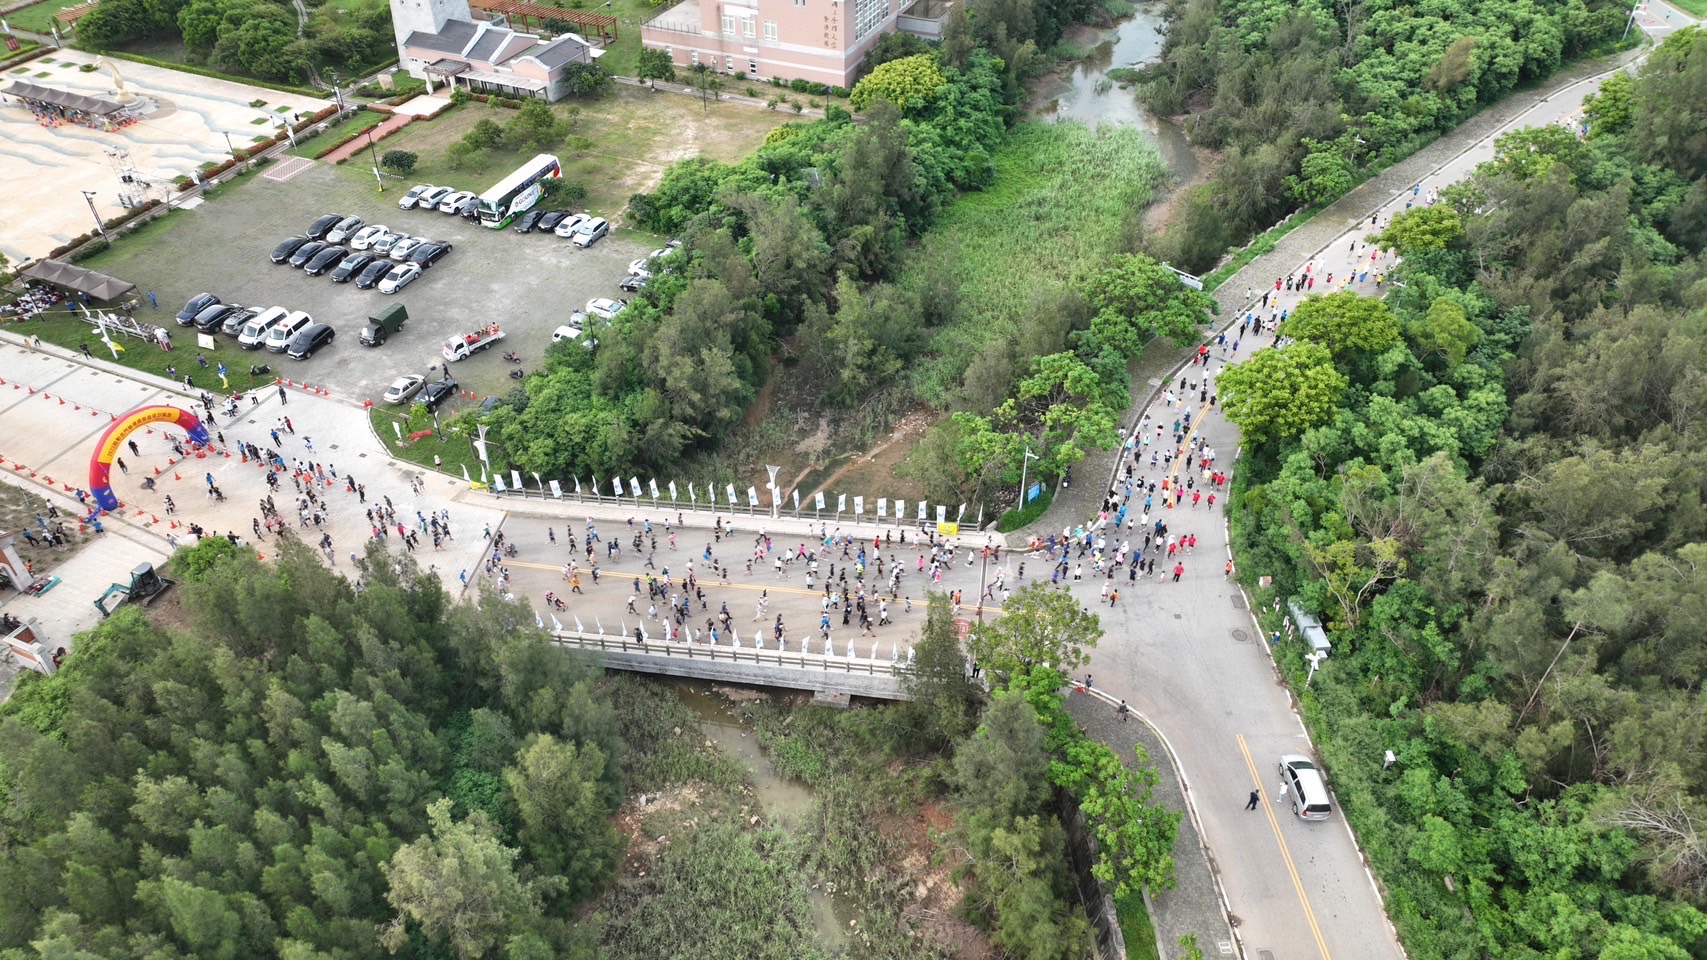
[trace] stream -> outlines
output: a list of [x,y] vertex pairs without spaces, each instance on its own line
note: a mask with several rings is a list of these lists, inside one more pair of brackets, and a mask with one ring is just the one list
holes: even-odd
[[1036,82],[1027,107],[1029,114],[1056,122],[1063,119],[1079,120],[1093,127],[1107,123],[1134,127],[1156,146],[1167,167],[1181,183],[1192,180],[1200,166],[1181,127],[1171,121],[1148,114],[1131,88],[1124,88],[1107,77],[1109,69],[1147,64],[1159,57],[1164,41],[1162,31],[1165,22],[1159,4],[1151,3],[1141,7],[1134,15],[1106,28],[1079,26],[1070,30],[1064,40],[1092,51],[1085,59],[1069,64]]
[[[768,817],[785,831],[792,831],[814,802],[814,792],[805,785],[782,776],[771,763],[761,748],[755,731],[736,717],[726,699],[714,692],[711,684],[697,681],[675,680],[668,683],[679,699],[693,710],[698,718],[700,732],[751,775],[755,794]],[[812,909],[814,928],[823,946],[831,953],[839,953],[846,944],[848,924],[856,915],[842,916],[838,911],[840,904],[814,885],[805,892]]]

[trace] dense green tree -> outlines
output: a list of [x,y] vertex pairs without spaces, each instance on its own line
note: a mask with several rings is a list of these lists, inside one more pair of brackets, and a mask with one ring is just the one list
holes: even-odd
[[385,152],[381,157],[381,165],[406,176],[413,170],[418,161],[418,154],[407,150],[393,149]]
[[849,103],[855,110],[864,110],[877,100],[886,100],[905,113],[913,113],[928,108],[946,82],[933,54],[922,53],[886,61],[879,65],[855,85],[849,96]]
[[636,76],[643,81],[656,79],[674,83],[676,77],[674,66],[669,52],[654,48],[642,48],[638,56]]
[[1196,339],[1216,307],[1209,295],[1185,286],[1176,274],[1147,256],[1123,254],[1090,280],[1087,296],[1095,312],[1089,334],[1097,344],[1114,348],[1123,358],[1137,357],[1149,338],[1162,336],[1179,346]]
[[1399,326],[1385,302],[1347,291],[1310,296],[1296,306],[1281,327],[1281,333],[1297,340],[1324,346],[1337,358],[1360,356],[1366,358],[1385,351],[1399,341]]
[[1035,582],[1015,592],[1004,605],[1002,615],[987,625],[976,627],[968,638],[968,648],[978,664],[999,678],[1034,666],[1054,668],[1067,673],[1088,662],[1087,649],[1095,647],[1102,636],[1099,617],[1083,609],[1069,593],[1051,589],[1047,583]]
[[[503,128],[503,143],[509,149],[520,152],[552,149],[562,144],[568,135],[569,124],[549,103],[539,99],[528,99]],[[475,135],[471,130],[470,139]]]
[[604,815],[608,810],[601,782],[605,772],[606,757],[596,745],[576,746],[542,734],[517,754],[516,765],[505,770],[504,778],[517,809],[521,825],[518,835],[542,870],[565,878],[562,896],[572,903],[598,892],[614,872],[621,842]]
[[1261,351],[1244,364],[1227,368],[1217,378],[1220,401],[1228,417],[1236,423],[1246,437],[1261,441],[1295,436],[1330,419],[1348,382],[1334,367],[1327,348],[1311,343],[1299,343],[1285,348]]
[[931,592],[926,603],[926,618],[914,647],[915,657],[903,682],[911,697],[906,712],[914,718],[920,741],[938,747],[958,742],[971,731],[982,698],[980,689],[968,674],[966,653],[956,633],[948,596],[939,592]]

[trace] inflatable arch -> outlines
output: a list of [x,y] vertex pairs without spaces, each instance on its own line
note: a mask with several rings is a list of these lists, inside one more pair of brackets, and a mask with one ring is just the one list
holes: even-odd
[[106,511],[119,508],[119,502],[110,485],[110,471],[124,441],[137,428],[156,423],[170,423],[184,430],[193,443],[207,444],[209,440],[208,432],[199,419],[190,412],[172,406],[157,405],[143,407],[133,410],[115,420],[101,436],[90,462],[89,486],[98,506]]

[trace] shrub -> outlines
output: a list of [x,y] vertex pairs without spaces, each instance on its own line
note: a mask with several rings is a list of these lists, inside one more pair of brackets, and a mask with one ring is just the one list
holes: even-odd
[[807,93],[811,85],[810,82],[801,78],[797,78],[789,82],[789,88],[793,91],[799,93]]
[[997,532],[1007,533],[1020,529],[1034,522],[1041,517],[1051,504],[1056,486],[1049,478],[1037,477],[1038,482],[1044,486],[1040,496],[1021,509],[1015,509],[1005,512],[997,522]]

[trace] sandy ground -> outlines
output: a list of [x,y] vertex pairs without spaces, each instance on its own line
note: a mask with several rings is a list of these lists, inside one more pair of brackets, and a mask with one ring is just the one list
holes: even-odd
[[[208,163],[224,160],[232,146],[242,148],[277,131],[281,115],[319,110],[325,104],[312,98],[124,61],[120,67],[126,90],[140,99],[153,99],[157,106],[138,123],[109,133],[71,124],[48,128],[39,123],[26,105],[10,97],[0,107],[0,252],[14,261],[43,255],[95,226],[82,191],[95,191],[95,207],[104,219],[121,214],[120,188],[144,198],[164,199],[163,188],[152,184],[172,181]],[[83,72],[79,67],[95,60],[91,54],[64,49],[0,76],[6,82],[25,81],[86,95],[117,98],[110,71]],[[108,153],[116,149],[128,151],[128,161],[137,176],[152,183],[143,188],[122,184],[119,178],[125,159]],[[264,107],[249,105],[259,99]]]

